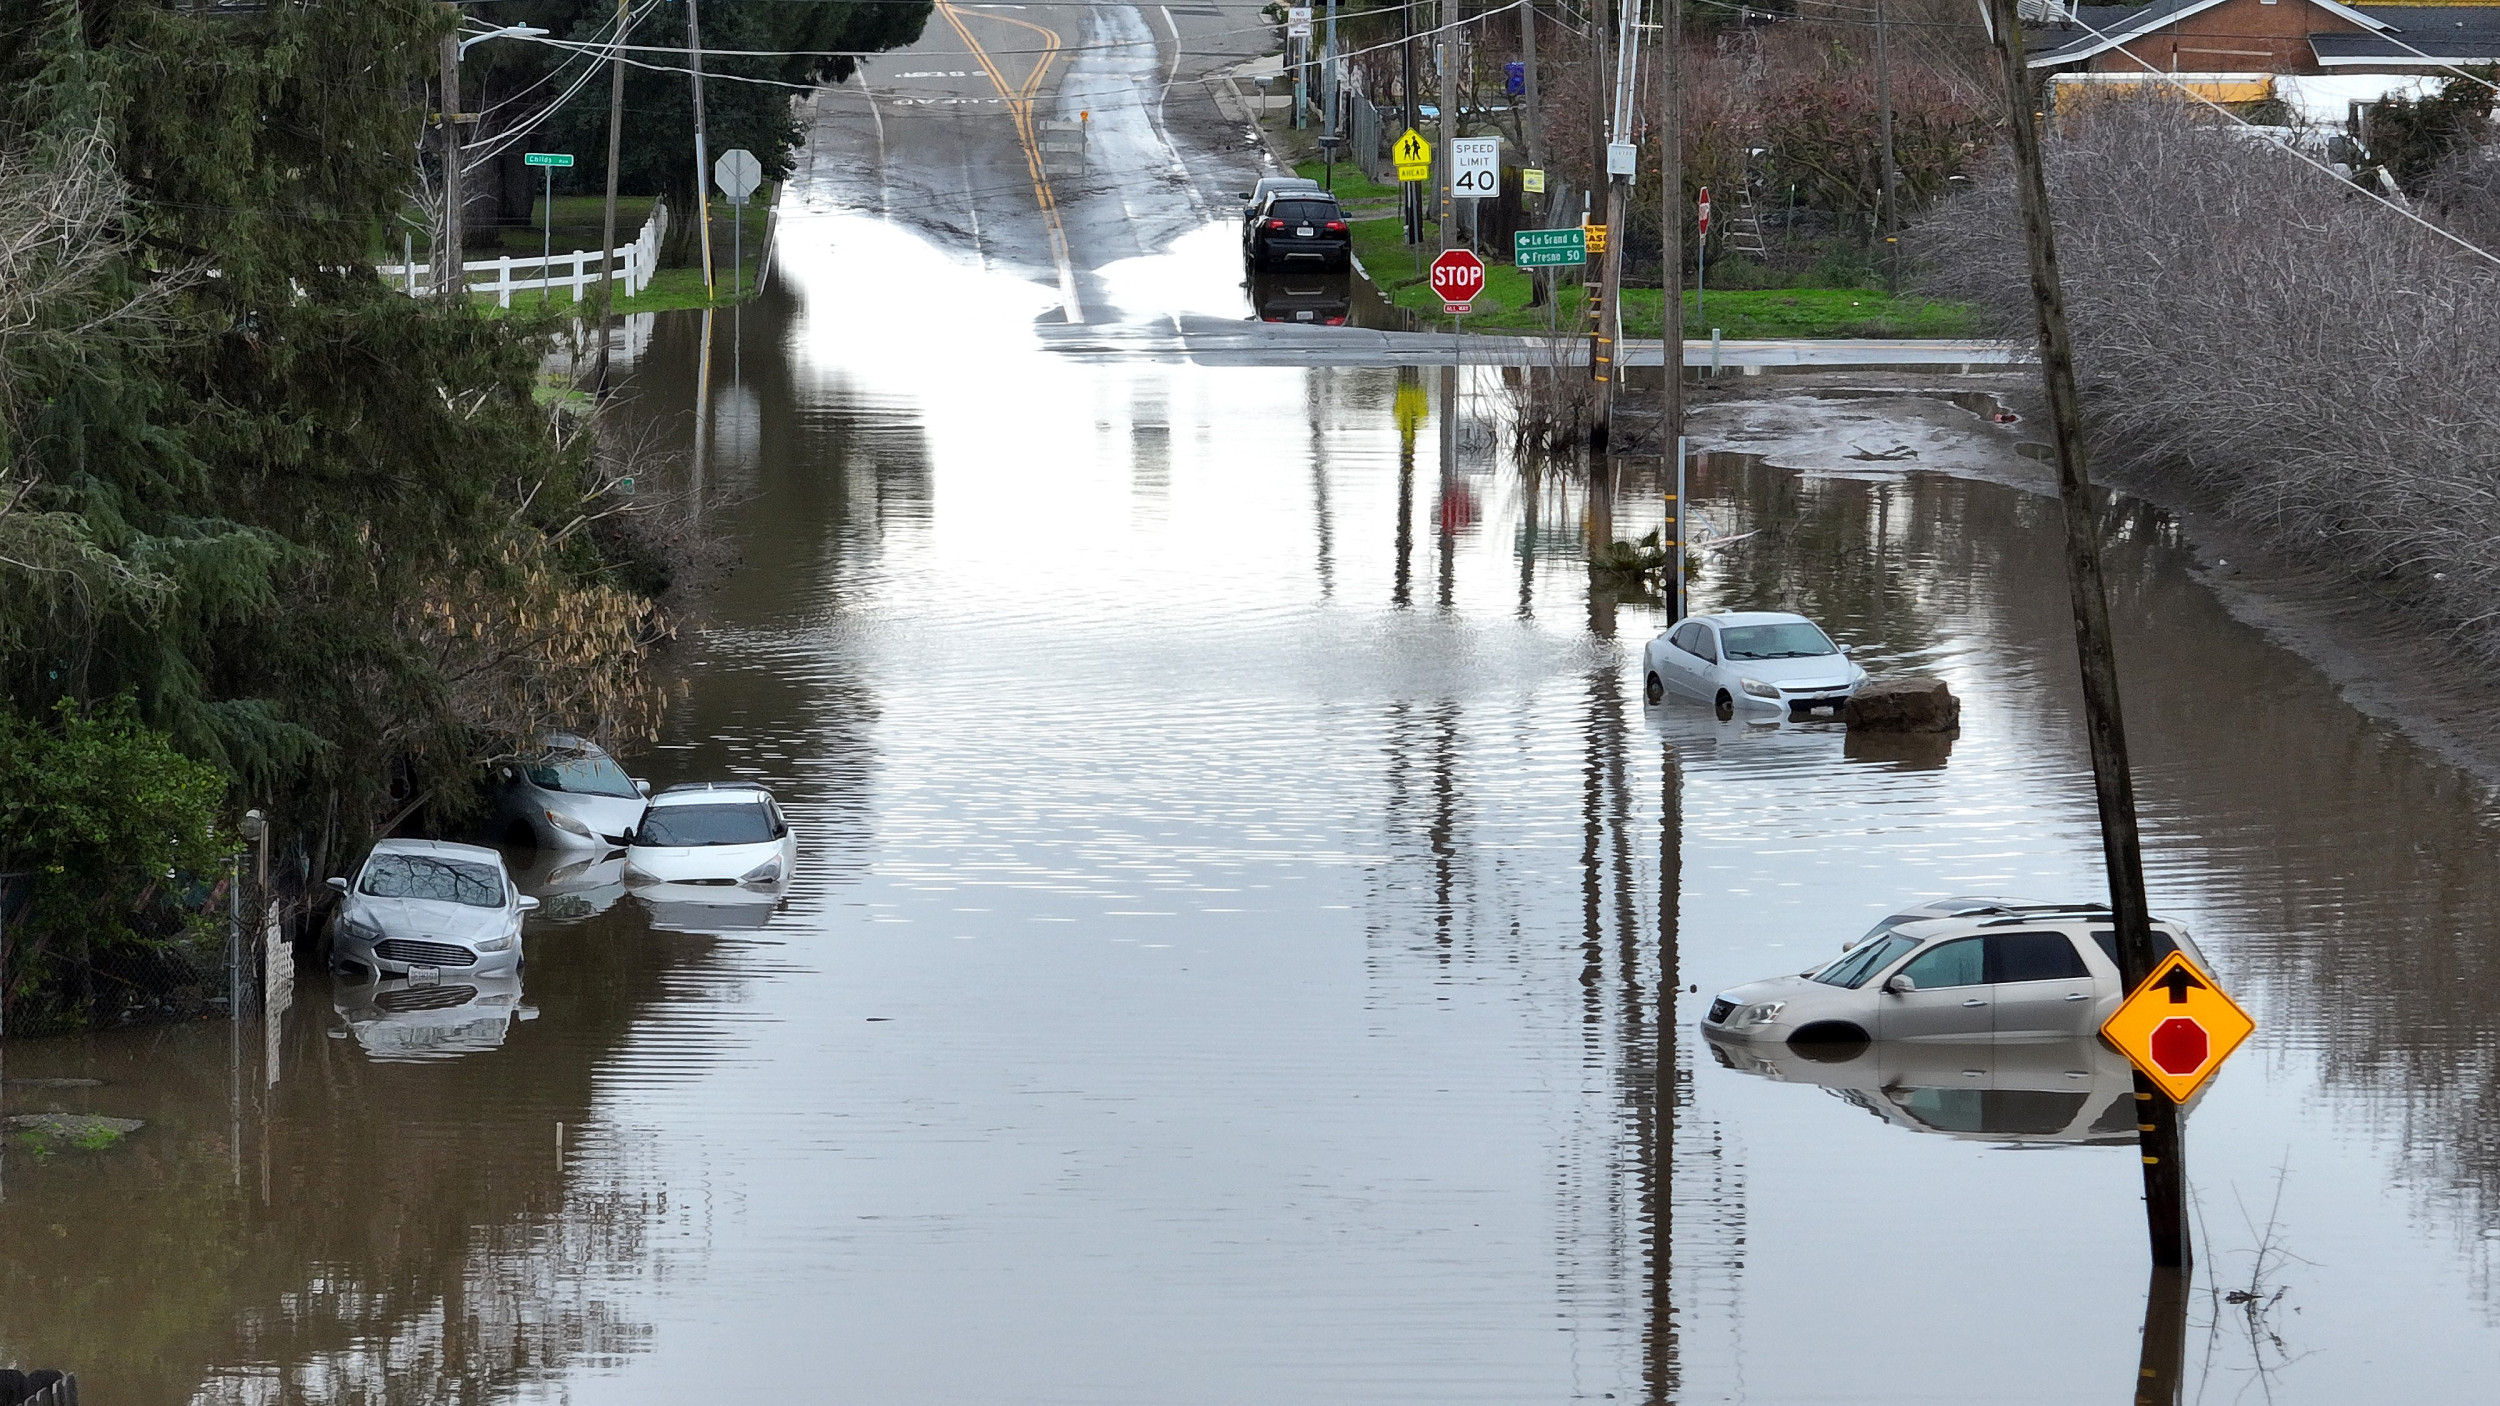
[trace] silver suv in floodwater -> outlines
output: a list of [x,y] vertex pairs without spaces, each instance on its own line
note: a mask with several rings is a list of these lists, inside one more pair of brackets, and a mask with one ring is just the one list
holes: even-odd
[[[2091,1036],[2125,998],[2111,916],[2105,907],[1963,896],[1920,905],[1886,917],[1830,964],[1802,974],[1749,983],[1717,994],[1700,1026],[1713,1039],[1744,1041],[2063,1041]],[[2184,927],[2158,917],[2153,924],[2157,955],[2177,950],[2210,978],[2212,969]]]

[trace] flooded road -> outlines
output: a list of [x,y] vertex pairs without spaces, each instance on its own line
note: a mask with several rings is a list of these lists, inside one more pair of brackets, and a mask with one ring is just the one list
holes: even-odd
[[[1100,207],[1070,202],[1076,267],[1063,282],[1034,228],[976,258],[834,199],[785,209],[777,287],[713,329],[697,516],[738,558],[672,657],[687,683],[659,747],[628,764],[656,784],[737,777],[770,784],[799,828],[797,875],[779,903],[648,904],[606,867],[514,859],[541,897],[520,981],[417,987],[307,977],[283,1019],[10,1045],[4,1111],[142,1119],[108,1147],[14,1131],[0,1149],[0,1357],[75,1367],[96,1402],[930,1402],[2132,1402],[2147,1340],[2177,1344],[2189,1400],[2324,1402],[2469,1395],[2494,1356],[2500,1138],[2487,1119],[2500,888],[2493,799],[2226,612],[2158,513],[2120,509],[2110,563],[2156,910],[2187,922],[2261,1027],[2188,1119],[2200,1258],[2192,1294],[2149,1321],[2138,1171],[2112,1056],[2094,1044],[1869,1052],[1838,1061],[1715,1051],[1694,1029],[1715,990],[1816,963],[1907,899],[1977,891],[2088,899],[2102,892],[2053,502],[2006,484],[1847,460],[1707,458],[1690,488],[1715,528],[1761,535],[1708,564],[1698,607],[1796,607],[1821,619],[1877,677],[1939,673],[1965,701],[1962,734],[1942,747],[1868,747],[1825,723],[1761,727],[1639,702],[1638,647],[1662,627],[1657,604],[1590,585],[1585,476],[1500,453],[1503,381],[1369,370],[1197,365],[1063,350],[1073,301],[1114,351],[1138,328],[1249,318],[1222,211],[1095,248]],[[704,318],[670,314],[637,355],[628,412],[680,450],[693,444]],[[1628,467],[1611,536],[1657,523],[1654,465]]]
[[[1819,616],[1877,674],[1939,672],[1967,702],[1951,746],[1884,756],[1821,724],[1761,728],[1639,703],[1634,663],[1660,612],[1588,584],[1580,480],[1506,462],[1476,419],[1441,466],[1437,398],[1406,446],[1396,372],[1207,369],[1067,361],[1012,325],[983,343],[865,334],[794,265],[786,291],[720,326],[705,518],[742,556],[681,651],[689,690],[641,776],[765,780],[801,827],[797,880],[777,909],[647,906],[602,870],[527,873],[542,895],[521,989],[373,990],[314,976],[274,1030],[192,1027],[12,1046],[7,1106],[145,1119],[119,1147],[0,1153],[0,1342],[16,1357],[76,1364],[99,1401],[674,1400],[688,1392],[885,1401],[2130,1401],[2147,1303],[2136,1172],[2111,1057],[2094,1046],[1934,1051],[1836,1064],[1716,1055],[1692,1025],[1716,988],[1816,962],[1905,898],[1963,891],[2092,896],[2098,867],[2050,501],[2001,485],[1918,473],[1806,474],[1722,455],[1696,471],[1696,502],[1724,532],[1765,531],[1701,581],[1701,606],[1793,605]],[[2185,1363],[2195,1400],[2334,1401],[2452,1392],[2493,1353],[2490,936],[2500,904],[2489,796],[2336,699],[2314,671],[2227,617],[2157,515],[2133,512],[2112,555],[2157,909],[2188,921],[2263,1026],[2189,1120],[2201,1250]],[[638,411],[683,438],[700,317],[663,322],[635,372]],[[1637,465],[1623,486],[1618,535],[1654,521],[1655,491]],[[1461,413],[1499,408],[1488,376]]]

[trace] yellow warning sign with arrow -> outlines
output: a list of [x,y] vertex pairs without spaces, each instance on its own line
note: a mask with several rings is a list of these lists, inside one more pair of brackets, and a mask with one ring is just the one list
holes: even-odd
[[2254,1030],[2255,1020],[2174,950],[2102,1025],[2102,1033],[2176,1103],[2185,1103]]
[[1416,130],[1409,127],[1393,145],[1392,154],[1401,182],[1421,182],[1430,180],[1432,172],[1432,147]]

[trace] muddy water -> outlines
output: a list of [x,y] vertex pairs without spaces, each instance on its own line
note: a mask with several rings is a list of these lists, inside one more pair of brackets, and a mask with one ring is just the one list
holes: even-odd
[[[1866,749],[1824,724],[1758,727],[1639,704],[1635,660],[1659,610],[1588,584],[1581,482],[1503,462],[1484,430],[1499,384],[1472,384],[1455,462],[1439,462],[1441,403],[1404,439],[1396,374],[1076,364],[1040,352],[1011,302],[965,340],[863,317],[796,287],[718,328],[702,517],[742,558],[682,647],[689,690],[641,775],[765,779],[803,827],[799,875],[778,906],[651,906],[601,868],[528,872],[546,898],[518,988],[388,996],[314,976],[272,1028],[194,1027],[10,1047],[6,1106],[146,1119],[117,1147],[0,1150],[0,1357],[77,1367],[96,1401],[966,1401],[2132,1401],[2147,1307],[2134,1156],[2111,1104],[2125,1077],[2093,1046],[1848,1062],[1718,1056],[1691,1029],[1715,989],[1814,962],[1906,896],[1974,891],[2089,896],[2097,861],[2051,505],[2006,486],[1909,472],[1802,473],[1726,456],[1697,469],[1692,492],[1720,530],[1763,534],[1710,566],[1700,604],[1808,609],[1881,673],[1942,673],[1967,702],[1949,748]],[[2124,512],[2112,561],[2157,905],[2191,923],[2262,1026],[2189,1121],[2203,1247],[2184,1364],[2198,1398],[2331,1402],[2469,1393],[2492,1357],[2500,1143],[2480,1113],[2493,1068],[2491,939],[2500,908],[2491,798],[2335,698],[2312,670],[2225,615],[2157,514]],[[685,439],[700,319],[664,320],[634,373],[639,415]],[[1616,508],[1618,536],[1654,522],[1655,487],[1635,468]]]

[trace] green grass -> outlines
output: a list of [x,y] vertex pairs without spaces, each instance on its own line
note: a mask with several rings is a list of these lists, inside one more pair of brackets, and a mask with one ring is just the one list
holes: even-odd
[[[1704,339],[1715,326],[1727,338],[1948,338],[1971,335],[1973,320],[1968,306],[1913,298],[1896,299],[1868,289],[1777,289],[1710,292],[1704,296],[1685,290],[1685,336]],[[1391,217],[1353,222],[1356,255],[1393,305],[1415,311],[1426,325],[1439,328],[1451,325],[1427,280],[1430,257],[1404,245],[1399,219]],[[1476,330],[1544,331],[1549,325],[1548,309],[1529,306],[1531,275],[1506,263],[1487,261],[1487,285],[1475,300],[1465,325]],[[1663,294],[1656,287],[1624,290],[1625,333],[1632,337],[1661,336]],[[1564,332],[1580,332],[1586,297],[1583,287],[1567,283],[1556,288],[1551,324]]]
[[[1360,168],[1348,162],[1339,161],[1333,167],[1333,192],[1342,203],[1394,200],[1398,198],[1400,187],[1397,182],[1375,183],[1365,177]],[[1329,185],[1331,180],[1328,165],[1319,161],[1305,161],[1297,165],[1295,174]]]

